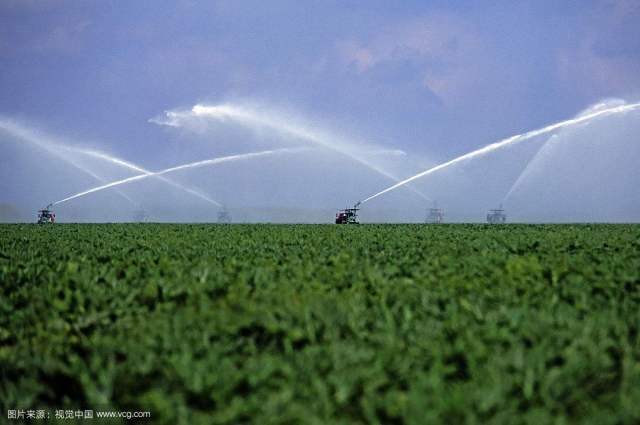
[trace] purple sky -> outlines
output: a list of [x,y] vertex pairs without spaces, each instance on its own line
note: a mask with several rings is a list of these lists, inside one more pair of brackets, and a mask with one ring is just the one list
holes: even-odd
[[164,153],[175,149],[173,135],[147,121],[165,110],[190,107],[199,102],[214,103],[240,101],[264,102],[294,111],[311,120],[316,118],[379,145],[442,161],[507,136],[567,118],[603,98],[617,97],[636,102],[640,96],[640,4],[635,0],[559,1],[337,1],[155,1],[151,2],[3,0],[0,5],[0,115],[31,123],[49,132],[78,140],[97,141],[125,158],[153,167],[174,164]]

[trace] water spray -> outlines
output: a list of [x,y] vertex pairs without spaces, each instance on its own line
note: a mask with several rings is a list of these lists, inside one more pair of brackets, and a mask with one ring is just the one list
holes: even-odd
[[514,145],[541,135],[549,133],[561,128],[577,125],[601,117],[623,113],[630,112],[640,108],[640,103],[636,103],[601,110],[596,112],[586,114],[579,117],[553,124],[539,129],[516,135],[473,151],[428,169],[411,177],[397,183],[383,190],[364,199],[362,204],[405,185],[413,181],[449,167],[455,164],[481,156],[505,147]]
[[[69,149],[71,148],[49,141],[45,141],[44,137],[9,120],[0,120],[0,128],[12,135],[28,142],[42,149],[95,179],[101,183],[106,183],[105,179],[99,176],[82,164],[75,161],[61,153],[58,149]],[[123,192],[118,190],[117,193],[122,197],[135,206],[136,202]]]
[[[224,122],[232,120],[248,126],[266,127],[312,143],[343,155],[394,182],[399,182],[398,178],[380,167],[364,159],[353,144],[340,139],[334,135],[295,123],[290,119],[273,112],[269,113],[240,105],[229,104],[213,105],[196,104],[190,111],[166,111],[164,117],[153,118],[148,121],[156,124],[174,127],[181,127],[184,120],[191,118],[202,118],[213,119]],[[430,201],[429,197],[413,187],[408,186],[409,189],[425,200]],[[399,151],[395,150],[392,154],[397,155]]]
[[[558,142],[559,134],[553,134],[549,139],[544,142],[542,146],[528,162],[517,178],[508,190],[507,194],[503,197],[502,204],[506,203],[513,193],[519,188],[523,181],[527,179],[532,171],[532,167],[537,161],[546,151],[551,146]],[[624,105],[626,103],[619,99],[609,99],[609,100],[596,104],[590,107],[580,115],[587,115],[596,111]]]
[[[82,171],[89,175],[101,183],[106,183],[107,181],[94,173],[85,166],[62,154],[59,150],[64,150],[71,153],[84,155],[103,160],[139,173],[153,173],[140,166],[131,162],[100,151],[73,146],[51,141],[44,141],[51,138],[36,133],[22,126],[10,121],[0,121],[0,127],[11,134],[35,145],[43,149]],[[202,200],[218,207],[223,207],[220,203],[203,193],[193,188],[181,184],[173,180],[163,176],[156,176],[157,179],[176,188],[199,198]],[[128,196],[118,189],[117,193],[136,206],[138,204]]]
[[291,153],[307,150],[302,148],[290,149],[286,149],[269,150],[214,158],[176,166],[156,172],[149,173],[145,173],[119,180],[86,190],[52,203],[52,205],[56,205],[97,192],[133,182],[156,176],[160,176],[182,170],[187,169],[219,164],[222,163],[253,159],[261,157],[285,153]]
[[536,160],[549,144],[554,142],[558,136],[553,134],[543,145],[540,149],[530,160],[514,182],[511,186],[507,193],[503,198],[502,203],[506,203],[513,193],[515,191],[519,188],[522,183],[530,174],[532,165],[536,162]]
[[159,176],[154,174],[154,173],[128,161],[112,156],[102,152],[74,147],[66,146],[65,149],[82,154],[104,160],[143,174],[148,174],[153,177],[180,190],[195,196],[205,201],[218,207],[222,207],[222,204],[203,193],[195,189],[183,185],[173,180],[161,175]]

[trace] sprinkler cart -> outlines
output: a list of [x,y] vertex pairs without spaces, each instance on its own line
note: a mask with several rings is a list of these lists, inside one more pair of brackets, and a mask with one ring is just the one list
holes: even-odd
[[360,224],[357,220],[357,213],[359,209],[360,202],[357,202],[352,208],[348,208],[341,210],[336,214],[335,221],[336,224]]
[[500,208],[490,210],[488,214],[486,219],[489,224],[504,224],[506,221],[506,216],[504,208],[503,210],[501,204]]
[[38,218],[37,223],[40,224],[51,224],[55,223],[55,213],[49,209],[53,206],[52,205],[51,203],[44,208],[38,211]]

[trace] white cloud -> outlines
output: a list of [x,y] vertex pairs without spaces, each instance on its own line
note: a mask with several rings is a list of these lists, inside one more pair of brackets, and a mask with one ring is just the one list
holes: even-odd
[[616,95],[627,95],[636,91],[640,86],[640,28],[637,24],[640,20],[640,2],[633,0],[604,0],[599,3],[592,13],[583,18],[580,32],[576,35],[577,43],[562,46],[556,49],[556,78],[566,87],[592,97],[598,97]]
[[386,62],[403,61],[416,62],[423,71],[422,84],[447,104],[453,104],[483,81],[477,77],[479,71],[487,66],[485,58],[487,48],[481,37],[468,22],[450,14],[435,14],[397,23],[382,29],[366,41],[345,40],[337,45],[340,57],[346,65],[355,66],[358,73],[365,73]]

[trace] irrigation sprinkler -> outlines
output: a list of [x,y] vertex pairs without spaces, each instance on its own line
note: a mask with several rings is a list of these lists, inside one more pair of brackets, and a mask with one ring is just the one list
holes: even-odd
[[38,210],[38,218],[37,223],[40,224],[51,224],[55,223],[55,213],[51,210],[52,204],[48,204],[44,209]]
[[227,209],[223,207],[218,213],[217,218],[217,223],[220,224],[229,224],[232,222],[232,218],[230,214]]
[[487,222],[490,224],[504,224],[506,221],[506,215],[505,211],[502,207],[502,205],[497,209],[491,209],[487,215]]
[[435,202],[433,208],[429,208],[427,211],[427,215],[424,223],[433,224],[438,224],[443,223],[444,219],[444,210],[438,207],[437,202]]
[[361,203],[359,200],[352,208],[346,208],[336,213],[335,222],[337,224],[359,224],[357,217],[357,213],[360,208],[359,207]]

